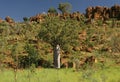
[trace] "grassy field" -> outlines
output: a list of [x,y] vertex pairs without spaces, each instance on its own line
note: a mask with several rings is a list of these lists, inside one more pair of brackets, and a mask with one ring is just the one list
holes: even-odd
[[[56,69],[37,69],[33,72],[30,72],[30,70],[18,70],[17,73],[17,80],[16,82],[120,82],[120,66],[116,67],[108,67],[101,69],[93,69],[79,70],[78,72],[74,72],[73,69],[58,69],[60,70]],[[15,82],[14,78],[14,71],[11,69],[7,70],[9,69],[2,69],[0,72],[0,82]]]

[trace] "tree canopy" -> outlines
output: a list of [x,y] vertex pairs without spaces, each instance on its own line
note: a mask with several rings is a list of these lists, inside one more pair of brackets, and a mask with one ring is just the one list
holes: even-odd
[[72,5],[71,4],[66,2],[67,3],[60,3],[58,9],[63,13],[70,13],[72,9]]
[[79,30],[80,26],[79,28],[79,23],[75,23],[78,21],[72,20],[60,20],[59,18],[55,17],[48,17],[50,18],[46,18],[46,22],[44,22],[41,26],[40,33],[39,31],[39,36],[41,39],[42,40],[49,43],[54,47],[55,46],[58,44],[60,45],[63,50],[67,50],[70,46],[73,46],[78,44],[78,34]]
[[48,13],[50,13],[57,14],[57,10],[53,7],[51,7],[48,9]]

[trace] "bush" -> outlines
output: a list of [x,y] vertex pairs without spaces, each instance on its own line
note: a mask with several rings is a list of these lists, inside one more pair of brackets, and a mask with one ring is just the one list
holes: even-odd
[[31,45],[27,44],[25,47],[25,49],[28,54],[29,55],[19,56],[19,67],[23,67],[24,68],[29,67],[34,64],[36,68],[38,65],[38,53],[36,49]]
[[119,54],[120,50],[120,42],[119,44],[120,40],[120,36],[119,38],[120,34],[116,34],[118,35],[113,36],[110,42],[110,45],[112,49],[112,52],[118,52]]

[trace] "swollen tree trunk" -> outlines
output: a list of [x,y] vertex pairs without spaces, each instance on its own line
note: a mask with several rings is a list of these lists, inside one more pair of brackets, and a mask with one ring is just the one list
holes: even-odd
[[60,68],[60,46],[58,45],[57,44],[54,48],[54,59],[53,57],[54,61],[54,67],[56,68]]

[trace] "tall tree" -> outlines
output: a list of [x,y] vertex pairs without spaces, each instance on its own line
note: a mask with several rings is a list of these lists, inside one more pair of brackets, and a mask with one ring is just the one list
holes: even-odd
[[63,13],[70,13],[72,9],[72,5],[71,4],[66,2],[67,3],[60,3],[58,9]]
[[53,57],[54,55],[53,59],[54,57],[54,65],[56,68],[60,68],[60,48],[65,51],[68,50],[69,50],[70,46],[73,46],[78,45],[78,36],[79,28],[79,24],[75,23],[78,21],[72,20],[62,20],[62,21],[57,17],[48,17],[50,18],[46,18],[46,20],[41,26],[41,28],[39,34],[40,39],[51,44],[53,47],[54,53]]

